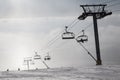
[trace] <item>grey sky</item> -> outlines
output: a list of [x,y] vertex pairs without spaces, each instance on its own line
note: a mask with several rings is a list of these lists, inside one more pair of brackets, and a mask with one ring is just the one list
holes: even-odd
[[[109,3],[109,0],[1,0],[0,3],[0,46],[0,65],[0,70],[4,70],[8,68],[12,69],[16,69],[19,67],[23,69],[25,69],[24,65],[23,64],[23,58],[26,57],[32,56],[34,55],[34,51],[38,51],[43,57],[46,55],[46,52],[49,52],[52,58],[52,60],[47,62],[48,63],[50,67],[74,66],[79,66],[83,64],[86,65],[88,64],[95,65],[95,63],[89,56],[81,46],[74,40],[68,40],[66,41],[61,39],[61,36],[58,36],[59,38],[54,44],[49,47],[49,41],[59,34],[64,28],[64,26],[68,25],[78,17],[83,11],[81,7],[80,9],[80,4],[89,4],[102,3],[108,1]],[[119,43],[120,37],[119,39],[120,31],[119,33],[120,27],[120,12],[114,12],[113,15],[105,17],[104,19],[98,20],[98,22],[100,38],[101,54],[102,54],[103,63],[107,64],[108,63],[112,64],[117,63],[115,64],[120,64],[119,61],[120,53],[119,55],[120,49],[120,41]],[[89,41],[85,45],[93,54],[95,57],[94,40],[93,28],[91,24],[90,26],[86,31],[86,33],[89,37]],[[80,21],[76,26],[71,29],[74,33],[77,33],[88,25],[92,23],[92,17],[88,18],[84,21]],[[31,67],[39,67],[43,68],[45,66],[39,62],[35,62],[38,63]],[[115,10],[119,10],[119,6],[116,5],[115,7],[108,7],[109,10],[113,11]],[[110,4],[110,5],[116,3],[120,3],[120,1],[118,0],[111,3]]]

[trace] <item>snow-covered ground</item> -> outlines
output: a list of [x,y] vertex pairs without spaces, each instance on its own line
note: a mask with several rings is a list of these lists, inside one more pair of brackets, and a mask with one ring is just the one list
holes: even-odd
[[120,80],[120,65],[110,65],[112,66],[108,65],[110,66],[99,66],[83,67],[75,68],[71,67],[59,68],[43,69],[36,70],[24,71],[12,71],[6,72],[8,71],[0,72],[0,80]]

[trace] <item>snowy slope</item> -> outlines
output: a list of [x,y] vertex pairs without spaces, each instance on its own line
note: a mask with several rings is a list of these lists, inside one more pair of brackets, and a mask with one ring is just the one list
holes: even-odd
[[45,69],[36,70],[24,71],[18,71],[2,72],[0,74],[0,80],[120,80],[120,67],[119,65],[115,65],[113,66],[96,66],[88,67],[72,68],[71,67],[65,68],[57,68],[47,69],[49,70]]

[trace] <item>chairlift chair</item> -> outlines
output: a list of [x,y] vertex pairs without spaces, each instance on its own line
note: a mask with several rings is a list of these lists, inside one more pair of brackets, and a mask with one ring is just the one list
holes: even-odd
[[50,60],[51,59],[50,56],[45,56],[44,60]]
[[47,54],[44,58],[45,62],[47,60],[51,60],[51,57],[50,57],[49,53],[47,53],[48,55]]
[[77,42],[82,42],[83,43],[87,41],[88,41],[88,36],[84,34],[84,30],[82,30],[83,34],[84,35],[81,35],[76,38]]
[[41,59],[41,56],[36,53],[38,52],[35,52],[34,58],[35,60],[40,59]]
[[62,39],[74,39],[75,38],[75,34],[72,32],[68,32],[67,30],[68,26],[66,26],[65,29],[65,31],[62,35]]

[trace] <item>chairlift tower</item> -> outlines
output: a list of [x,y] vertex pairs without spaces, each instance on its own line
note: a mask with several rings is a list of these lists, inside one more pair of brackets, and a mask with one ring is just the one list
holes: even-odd
[[29,71],[30,64],[33,64],[29,62],[32,62],[32,57],[27,57],[25,58],[24,59],[24,64],[25,62]]
[[84,11],[85,12],[81,13],[83,14],[78,17],[79,20],[83,20],[89,16],[93,16],[94,31],[95,40],[96,52],[97,62],[96,60],[96,65],[102,65],[102,62],[100,52],[99,38],[98,29],[97,23],[97,19],[101,19],[107,16],[112,14],[112,12],[109,12],[105,10],[105,6],[108,6],[105,4],[98,4],[96,5],[80,5],[80,7],[82,7]]

